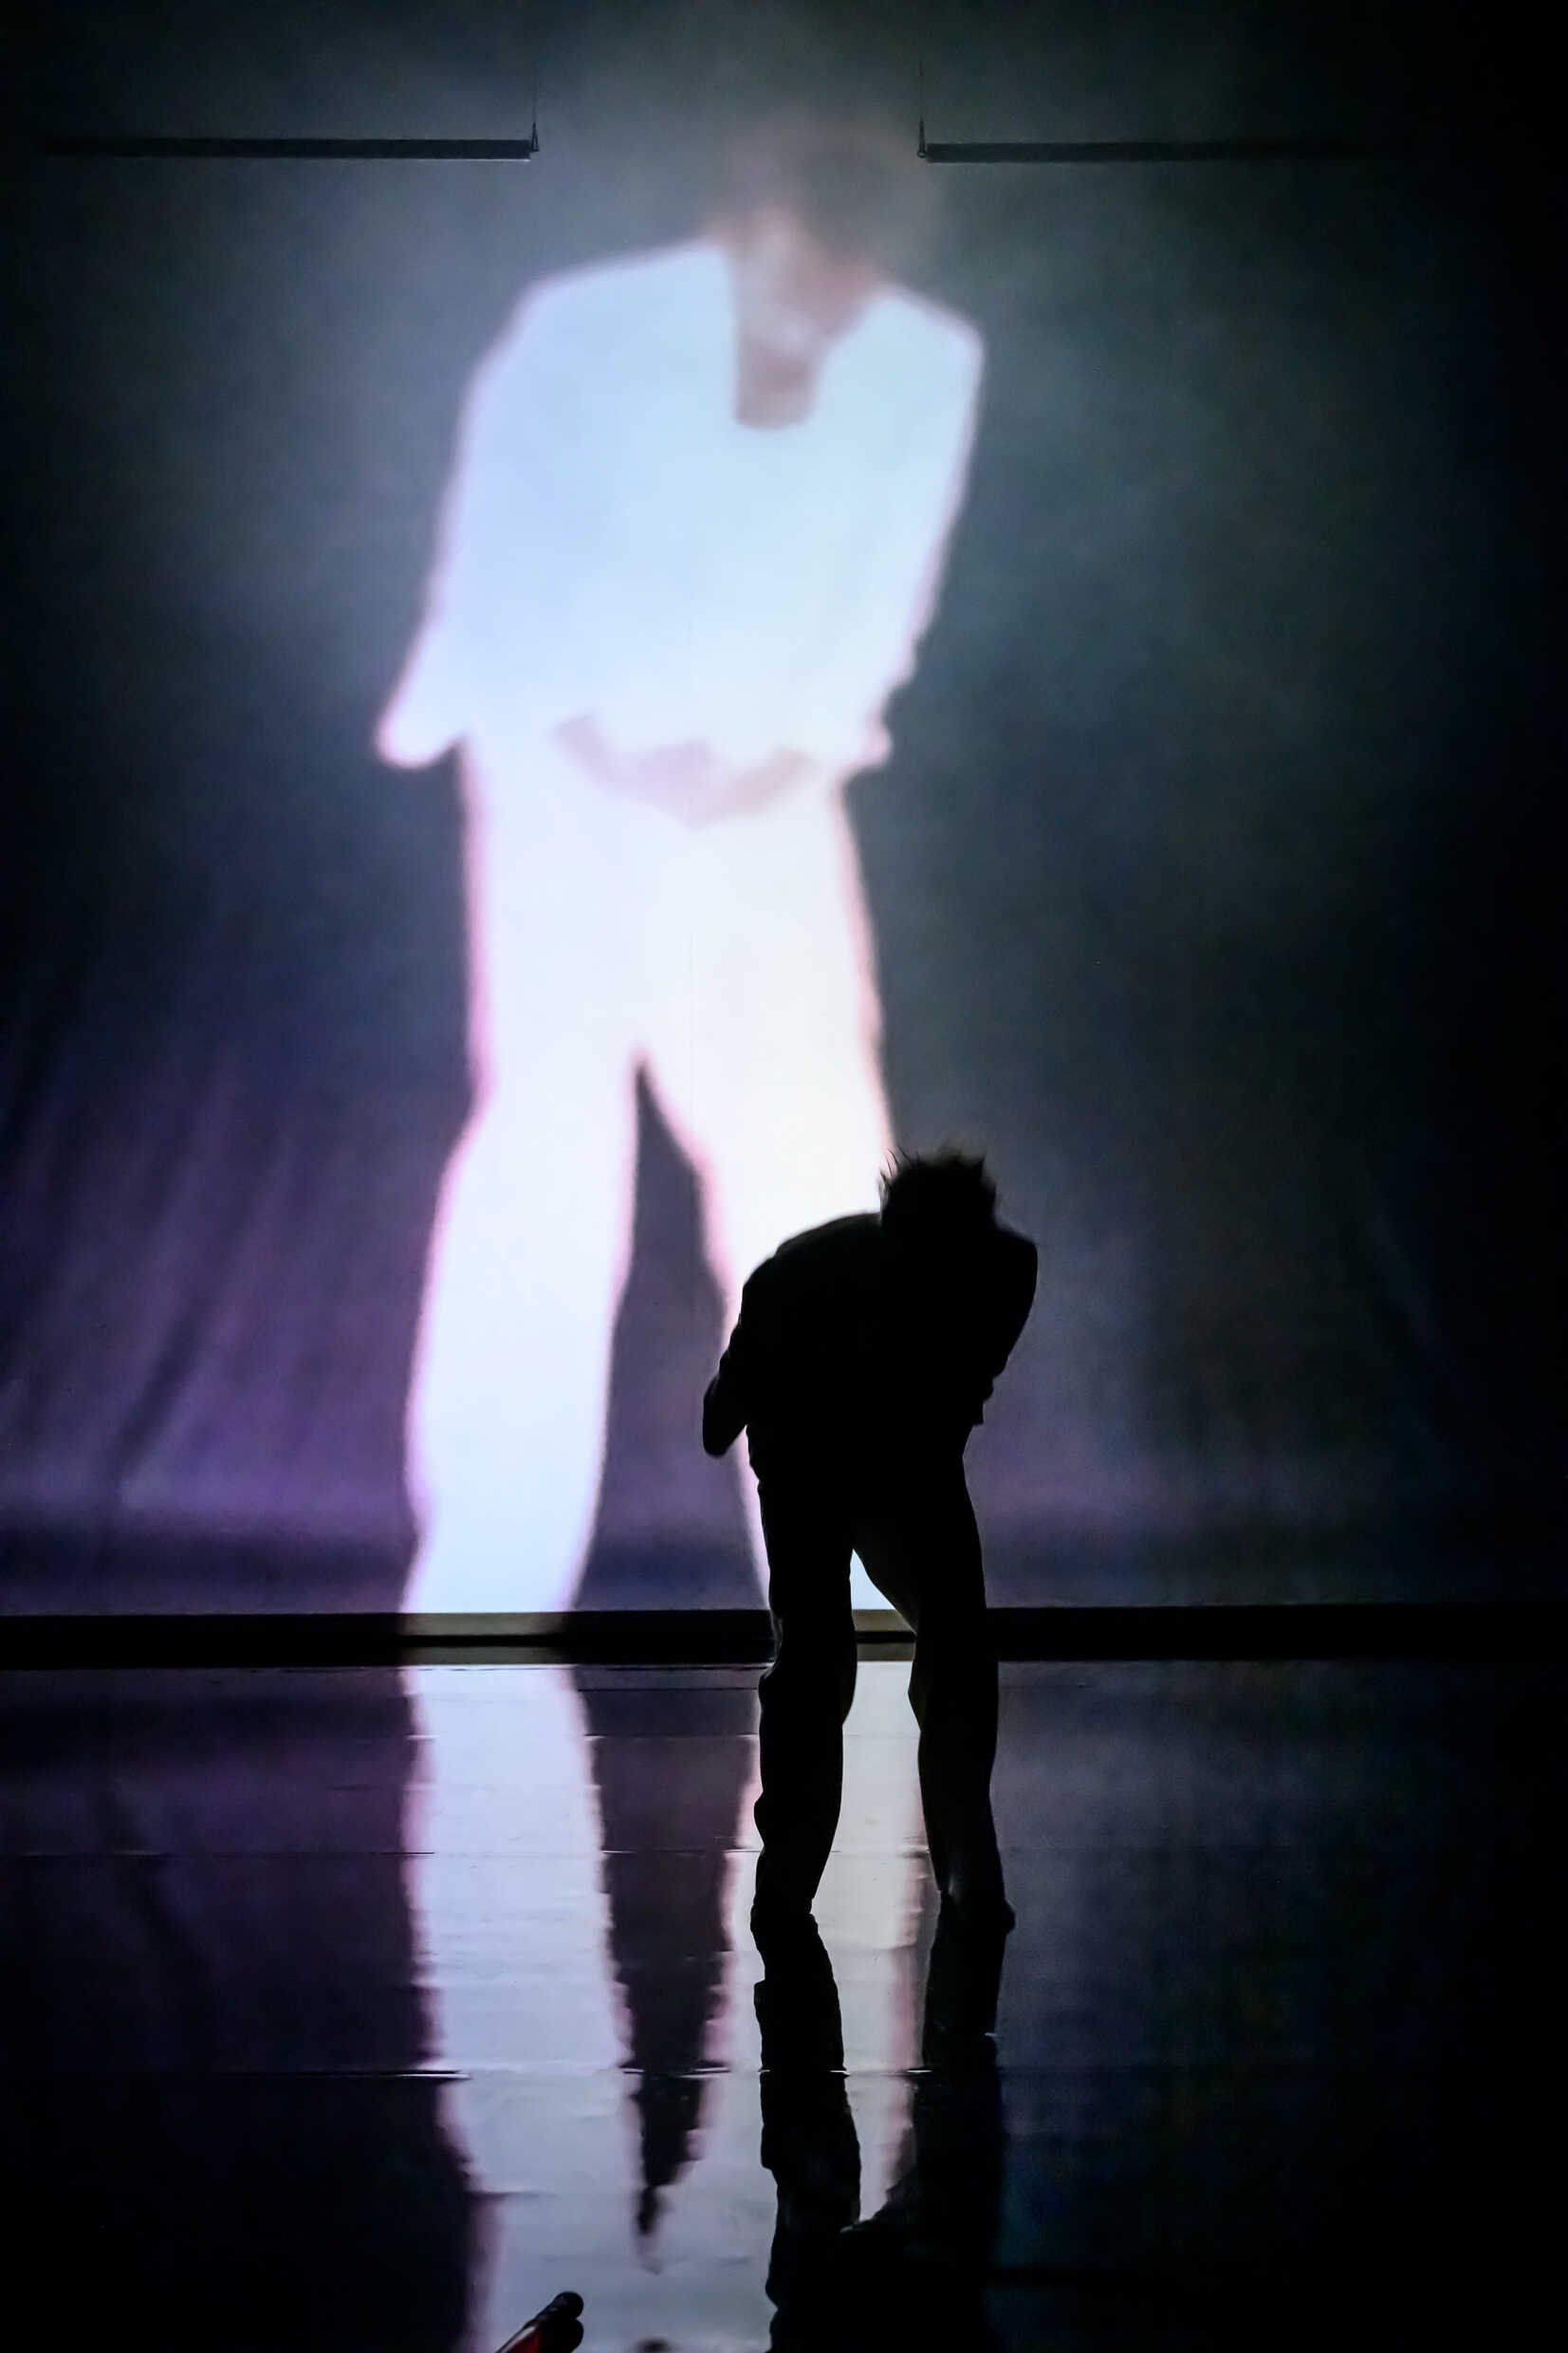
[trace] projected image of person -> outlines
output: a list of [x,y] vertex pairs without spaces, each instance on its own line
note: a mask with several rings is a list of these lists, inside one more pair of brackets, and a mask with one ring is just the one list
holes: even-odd
[[913,669],[964,485],[983,360],[973,327],[897,283],[928,212],[930,175],[906,147],[863,125],[795,120],[771,125],[736,155],[725,198],[704,233],[686,244],[540,281],[480,367],[465,410],[423,623],[377,735],[384,758],[415,768],[459,745],[465,808],[473,1108],[446,1176],[431,1249],[408,1417],[410,1482],[422,1537],[412,1607],[550,1609],[568,1603],[591,1531],[603,1450],[610,1341],[629,1252],[639,1069],[698,1175],[708,1256],[732,1318],[743,1275],[789,1233],[859,1203],[871,1208],[889,1144],[874,955],[843,786],[888,756],[885,705]]

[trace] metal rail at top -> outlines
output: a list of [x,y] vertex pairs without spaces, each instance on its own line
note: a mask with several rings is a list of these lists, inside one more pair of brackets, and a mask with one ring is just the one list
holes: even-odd
[[529,160],[541,151],[536,127],[523,139],[455,139],[393,138],[246,138],[120,135],[45,138],[40,143],[42,154],[50,157],[166,159],[410,160]]
[[1183,163],[1367,159],[1407,151],[1404,142],[1321,137],[1259,138],[1193,140],[1178,139],[1134,139],[1027,141],[928,141],[922,125],[916,151],[921,159],[932,163],[1038,163],[1066,165],[1121,163]]
[[[86,159],[438,160],[528,161],[541,153],[537,123],[524,139],[472,139],[176,136],[128,134],[49,136],[39,140],[40,153],[48,157]],[[1417,152],[1418,141],[1321,136],[1199,139],[1141,139],[1074,140],[928,141],[921,122],[915,153],[921,160],[934,164],[989,163],[1062,165],[1361,160]]]

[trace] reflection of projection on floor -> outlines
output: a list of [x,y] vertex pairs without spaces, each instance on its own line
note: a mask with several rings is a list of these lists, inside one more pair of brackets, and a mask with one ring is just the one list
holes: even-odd
[[[581,1703],[568,1669],[548,1666],[416,1668],[409,1677],[421,1752],[408,1819],[410,1884],[432,2027],[430,2065],[450,2074],[447,2122],[489,2207],[485,2278],[475,2284],[469,2345],[485,2353],[564,2284],[591,2289],[596,2341],[634,2343],[677,2330],[677,2315],[702,2308],[715,2343],[766,2343],[768,2313],[754,2251],[771,2238],[774,2185],[760,2164],[759,2043],[751,1994],[760,1967],[747,1927],[754,1874],[753,1780],[740,1801],[725,1915],[730,1949],[711,2035],[701,2121],[689,2164],[669,2189],[653,2239],[639,2251],[633,2224],[638,2197],[637,2121],[623,2064],[630,2038],[625,1996],[612,1976],[600,1831]],[[914,1939],[923,1860],[907,1663],[863,1665],[846,1740],[845,1800],[839,1843],[817,1905],[839,1984],[851,2099],[862,2149],[862,2212],[871,2213],[884,2196],[907,2118],[917,1967]]]
[[873,2213],[885,2196],[908,2108],[908,2087],[897,2072],[913,2063],[917,2042],[914,2027],[915,1938],[920,1880],[927,1871],[915,1768],[916,1730],[907,1700],[908,1663],[881,1661],[862,1664],[845,1740],[844,1800],[837,1843],[815,1906],[839,1985],[851,2103],[861,2145],[862,2213]]
[[[469,2347],[488,2353],[561,2288],[594,2278],[596,2313],[631,2279],[625,2218],[634,2195],[632,2144],[627,2135],[618,2066],[622,2026],[605,1963],[597,1831],[576,1694],[563,1668],[415,1669],[409,1676],[421,1751],[409,1818],[410,1890],[431,2011],[433,2065],[451,2074],[446,2121],[488,2206],[485,2277],[473,2283]],[[622,2339],[635,2339],[635,2298],[621,2294],[616,2318]]]
[[[814,1907],[839,1986],[851,2105],[861,2148],[862,2214],[879,2206],[895,2169],[909,2106],[908,2086],[900,2072],[914,2061],[916,2004],[923,1973],[921,1884],[928,1872],[916,1777],[916,1730],[907,1701],[908,1662],[862,1663],[846,1732],[843,1798],[839,1835]],[[727,2038],[731,2065],[751,2071],[760,2065],[760,2045],[750,1993],[760,1970],[747,1927],[758,1842],[750,1816],[755,1786],[747,1792],[740,1827],[746,1852],[732,1881],[729,1916],[735,1983],[728,2005]]]

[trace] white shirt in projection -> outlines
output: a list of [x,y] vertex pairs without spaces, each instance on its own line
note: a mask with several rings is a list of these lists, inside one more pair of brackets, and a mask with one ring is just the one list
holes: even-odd
[[386,757],[416,766],[467,737],[484,772],[507,774],[560,723],[586,713],[619,749],[636,751],[696,739],[741,767],[791,748],[839,780],[887,756],[882,706],[907,676],[933,602],[943,548],[963,487],[981,366],[981,339],[962,320],[895,288],[882,292],[827,357],[813,407],[800,424],[761,430],[735,420],[735,325],[727,262],[716,244],[699,242],[540,282],[479,369],[466,410],[425,625],[378,738]]

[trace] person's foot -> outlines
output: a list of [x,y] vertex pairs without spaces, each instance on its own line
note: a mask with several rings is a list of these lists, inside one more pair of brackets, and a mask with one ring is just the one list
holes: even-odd
[[994,2033],[1005,1938],[1017,1921],[1011,1907],[1000,1897],[982,1904],[943,1897],[929,1966],[922,2036],[922,2058],[928,2066],[947,2066],[982,2052]]

